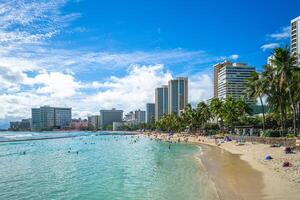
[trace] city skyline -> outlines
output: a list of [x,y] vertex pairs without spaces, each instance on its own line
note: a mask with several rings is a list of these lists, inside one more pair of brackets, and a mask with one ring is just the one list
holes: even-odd
[[[128,5],[121,3],[117,4],[104,2],[95,2],[91,9],[87,1],[53,1],[22,2],[20,1],[3,3],[1,14],[0,43],[1,47],[0,58],[0,127],[8,127],[9,121],[19,120],[30,116],[30,108],[44,105],[48,105],[74,108],[72,112],[76,118],[96,114],[100,109],[117,107],[126,111],[144,109],[147,102],[154,102],[153,88],[168,84],[168,80],[181,76],[189,76],[189,100],[192,104],[202,100],[206,100],[213,96],[213,65],[226,59],[236,62],[246,62],[260,70],[270,53],[269,49],[280,45],[289,44],[289,29],[291,20],[300,15],[296,8],[300,3],[296,1],[287,5],[283,5],[279,2],[252,2],[244,3],[236,1],[230,1],[225,3],[221,1],[203,2],[192,1],[188,3],[181,1],[175,3],[167,2],[152,2],[152,6],[139,2],[135,2],[134,9],[126,9]],[[144,16],[145,11],[155,11],[153,16]],[[255,6],[256,13],[245,12]],[[216,12],[208,13],[210,7],[214,7]],[[229,11],[224,16],[220,11],[225,9]],[[116,6],[108,13],[104,8],[110,8]],[[291,12],[280,13],[281,8]],[[266,11],[273,12],[271,17]]]

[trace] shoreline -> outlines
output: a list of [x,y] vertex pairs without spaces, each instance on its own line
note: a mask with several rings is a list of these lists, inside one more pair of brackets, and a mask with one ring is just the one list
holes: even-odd
[[[267,145],[263,144],[258,144],[246,143],[240,146],[233,142],[234,141],[222,143],[218,146],[215,139],[210,139],[204,136],[182,135],[176,134],[170,137],[166,134],[146,133],[148,137],[164,141],[178,142],[179,138],[181,143],[200,145],[203,151],[199,156],[203,165],[206,169],[210,177],[214,183],[220,199],[286,199],[293,200],[300,199],[300,153],[285,155],[283,152],[283,148],[271,148]],[[292,160],[292,167],[284,168],[280,165],[283,159]],[[271,161],[264,161],[265,154],[270,154],[275,158]],[[217,166],[223,166],[220,168]]]

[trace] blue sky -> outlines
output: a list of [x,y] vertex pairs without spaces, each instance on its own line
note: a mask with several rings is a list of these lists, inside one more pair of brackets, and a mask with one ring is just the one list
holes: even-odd
[[289,44],[289,26],[290,20],[300,15],[300,1],[293,0],[285,1],[258,0],[244,1],[233,0],[187,1],[182,0],[123,1],[54,0],[48,1],[44,0],[28,1],[0,1],[0,85],[0,125],[12,120],[30,117],[30,108],[46,104],[56,106],[69,106],[73,108],[74,117],[85,117],[92,114],[97,114],[99,109],[115,107],[128,111],[145,107],[145,102],[154,102],[154,88],[167,82],[170,78],[181,75],[189,76],[190,103],[208,99],[212,94],[212,64],[227,59],[240,62],[246,62],[260,70],[272,48],[280,45]]

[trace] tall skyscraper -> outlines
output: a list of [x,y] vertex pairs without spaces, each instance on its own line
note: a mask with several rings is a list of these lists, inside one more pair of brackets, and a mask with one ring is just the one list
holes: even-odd
[[152,121],[153,120],[155,120],[155,104],[153,103],[147,103],[146,106],[146,122],[148,123]]
[[184,77],[177,77],[177,78],[168,82],[168,112],[169,114],[174,113],[178,115],[179,115],[181,111],[185,108],[188,103],[188,79]]
[[58,108],[47,106],[43,106],[39,108],[32,108],[32,122],[31,128],[32,126],[32,131],[51,130],[55,128],[63,128],[70,127],[72,114],[71,116],[71,108]]
[[168,114],[168,86],[164,86],[155,89],[155,120],[159,120],[164,114]]
[[219,72],[221,68],[227,65],[230,66],[232,63],[229,61],[223,61],[225,62],[215,64],[214,67],[214,97],[218,97],[218,80]]
[[246,102],[249,103],[256,103],[256,100],[247,98],[246,91],[245,93],[246,88],[246,84],[247,78],[249,78],[252,72],[255,72],[255,68],[247,66],[247,64],[243,63],[233,63],[228,61],[224,61],[224,62],[216,64],[214,66],[216,70],[217,77],[213,77],[218,80],[217,81],[213,81],[219,85],[214,85],[214,88],[217,88],[217,96],[214,96],[222,99],[226,99],[226,97],[231,96],[236,99],[241,98],[245,98]]
[[136,110],[135,113],[135,122],[138,124],[147,122],[146,121],[146,112],[142,110],[138,109],[140,110]]
[[106,129],[108,125],[113,125],[113,122],[122,122],[123,116],[123,110],[117,110],[113,108],[114,109],[108,110],[100,110],[101,127],[102,129]]
[[297,58],[296,63],[299,67],[300,65],[300,16],[298,16],[298,17],[292,20],[291,21],[291,38],[290,36],[291,44],[291,53],[296,55]]

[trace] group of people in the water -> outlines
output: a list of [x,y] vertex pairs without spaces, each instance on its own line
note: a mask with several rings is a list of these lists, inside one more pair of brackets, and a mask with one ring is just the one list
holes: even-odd
[[[130,144],[133,144],[139,142],[140,138],[140,136],[136,136],[132,135],[129,139],[130,139]],[[175,141],[168,140],[166,141],[170,144],[168,144],[168,148],[170,151],[171,147],[171,144],[174,143],[178,143],[176,142],[180,143],[180,139],[179,138],[177,142]],[[89,142],[82,140],[85,138],[80,137],[79,140],[86,145],[89,144],[96,144],[96,142]],[[79,154],[79,150],[74,151],[73,152],[71,147],[70,146],[67,152],[68,153],[74,153],[78,155]],[[162,139],[160,138],[154,138],[155,141],[162,141]],[[115,141],[118,141],[118,136],[115,136],[113,137]],[[26,155],[26,151],[24,151],[19,154],[23,155]],[[106,138],[104,139],[109,141],[111,139]],[[128,138],[128,136],[125,136],[126,141]],[[153,138],[150,138],[150,140],[153,140]],[[99,135],[94,135],[97,136],[101,136]],[[72,139],[74,139],[73,137]]]

